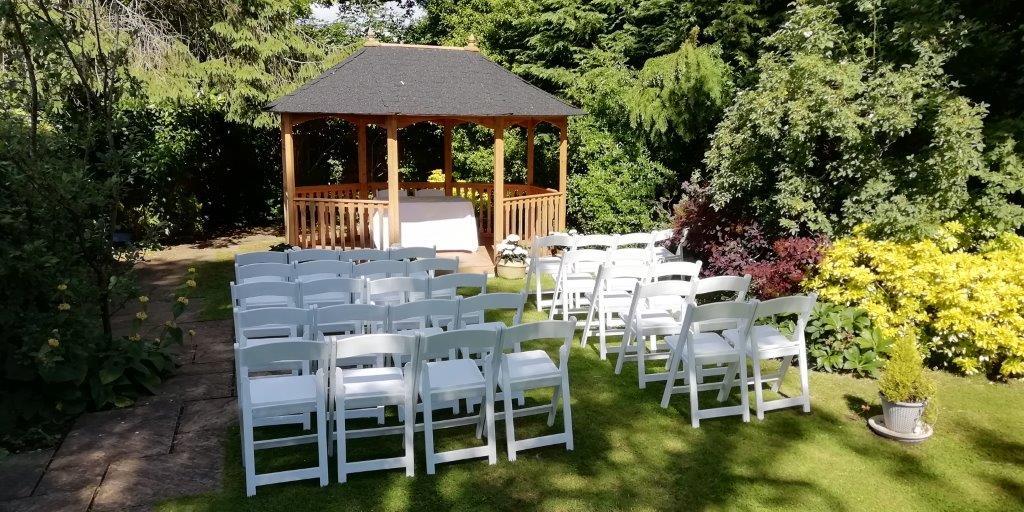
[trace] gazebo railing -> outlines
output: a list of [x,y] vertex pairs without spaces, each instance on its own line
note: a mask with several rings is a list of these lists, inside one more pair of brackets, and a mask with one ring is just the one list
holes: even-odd
[[[385,182],[371,182],[366,184],[352,183],[306,186],[296,187],[295,196],[291,206],[292,222],[298,245],[305,247],[373,247],[372,221],[374,213],[386,214],[388,202],[369,199],[376,191],[388,188]],[[506,234],[516,233],[526,241],[537,235],[545,235],[553,231],[564,230],[564,194],[547,188],[518,184],[505,184],[505,199],[503,205],[504,225]],[[494,208],[493,183],[452,182],[451,196],[468,199],[473,205],[480,243],[494,240]],[[406,190],[443,189],[445,183],[429,182],[402,182],[400,188]]]

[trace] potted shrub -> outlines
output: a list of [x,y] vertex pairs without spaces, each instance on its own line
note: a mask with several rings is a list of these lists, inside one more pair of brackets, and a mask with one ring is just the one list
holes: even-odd
[[508,279],[521,279],[525,277],[526,272],[528,251],[520,245],[520,237],[515,234],[510,234],[496,247],[496,251],[498,260],[496,270],[497,276]]
[[931,435],[931,426],[927,423],[930,418],[932,406],[928,404],[935,394],[935,384],[925,372],[922,355],[914,338],[907,336],[900,339],[892,346],[889,361],[885,364],[879,383],[880,396],[882,404],[884,428],[894,434],[898,438],[908,440],[920,440]]

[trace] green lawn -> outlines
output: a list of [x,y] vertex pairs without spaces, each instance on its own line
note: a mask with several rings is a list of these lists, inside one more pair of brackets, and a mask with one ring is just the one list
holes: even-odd
[[[786,510],[1023,510],[1024,503],[1024,383],[997,384],[937,372],[939,394],[936,436],[921,446],[907,446],[878,438],[867,430],[864,418],[879,412],[874,381],[812,372],[813,413],[805,415],[796,409],[769,412],[765,420],[745,424],[737,417],[703,421],[699,429],[690,428],[686,396],[677,394],[668,410],[659,406],[663,385],[652,384],[645,390],[637,389],[635,366],[628,365],[622,375],[614,375],[612,361],[600,361],[594,347],[572,349],[570,372],[576,450],[568,452],[557,446],[521,452],[517,463],[507,461],[499,423],[499,463],[493,467],[480,460],[441,465],[436,476],[426,476],[420,451],[416,477],[408,478],[399,470],[351,475],[347,484],[335,484],[332,458],[332,484],[322,489],[314,481],[259,487],[254,498],[245,498],[237,431],[228,438],[223,492],[164,503],[158,510],[448,510]],[[259,470],[285,469],[308,464],[315,454],[311,447],[278,449],[257,455]],[[352,458],[398,454],[400,440],[396,437],[352,443]],[[208,301],[223,296],[208,289],[224,271],[211,262],[199,270],[205,278],[206,314],[219,317],[221,308]],[[438,442],[445,449],[476,444],[469,428],[440,433]],[[516,422],[521,436],[549,431],[540,416]],[[518,290],[522,282],[494,280],[491,289]],[[793,371],[782,392],[795,389]],[[527,322],[541,317],[528,305]],[[422,436],[417,436],[417,449],[422,450]],[[710,392],[704,401],[714,402]]]

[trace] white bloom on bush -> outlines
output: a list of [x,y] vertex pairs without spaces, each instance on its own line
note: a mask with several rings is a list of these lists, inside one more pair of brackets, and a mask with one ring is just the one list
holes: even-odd
[[519,255],[524,255],[524,257],[527,253],[526,249],[525,249],[521,247],[516,247],[513,252],[514,254]]
[[522,239],[516,234],[511,234],[507,236],[506,241],[511,243],[513,244],[517,243]]

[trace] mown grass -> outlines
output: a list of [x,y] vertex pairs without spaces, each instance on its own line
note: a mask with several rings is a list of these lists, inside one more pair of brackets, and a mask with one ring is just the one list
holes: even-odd
[[[313,481],[260,487],[254,498],[245,498],[237,430],[228,437],[223,491],[161,504],[162,511],[265,510],[654,510],[1023,510],[1024,500],[1024,384],[993,384],[981,379],[935,373],[939,391],[936,435],[923,445],[909,446],[882,439],[869,432],[864,419],[879,412],[874,381],[812,372],[813,413],[805,414],[796,409],[770,412],[765,420],[745,424],[737,417],[703,421],[699,430],[690,427],[686,397],[678,394],[666,410],[659,406],[663,385],[653,384],[643,391],[636,387],[635,366],[628,365],[622,375],[614,375],[612,361],[601,361],[594,348],[573,347],[570,364],[575,451],[552,447],[522,452],[514,463],[505,459],[503,426],[499,424],[499,463],[493,467],[480,460],[441,465],[436,475],[427,476],[420,451],[416,476],[408,479],[400,470],[350,475],[348,484],[335,484],[332,458],[332,484],[322,489]],[[316,454],[310,446],[268,451],[257,456],[259,471],[293,468],[311,464]],[[398,454],[398,437],[352,443],[352,458]],[[438,435],[440,446],[447,448],[475,445],[471,429],[458,429]],[[551,432],[540,417],[516,421],[520,436]],[[493,279],[490,289],[519,290],[522,282]],[[526,322],[541,319],[531,303],[527,308]],[[208,268],[207,287],[224,272]],[[793,374],[781,391],[795,391]],[[709,406],[715,401],[709,392],[702,400]],[[211,316],[222,310],[207,302]],[[417,449],[422,450],[422,436],[417,436]],[[220,296],[209,290],[207,300]]]

